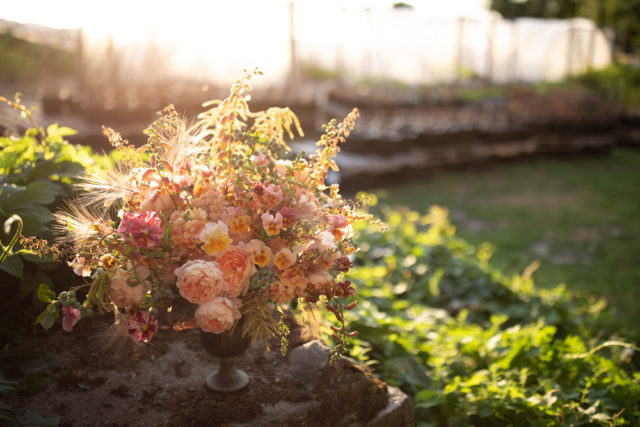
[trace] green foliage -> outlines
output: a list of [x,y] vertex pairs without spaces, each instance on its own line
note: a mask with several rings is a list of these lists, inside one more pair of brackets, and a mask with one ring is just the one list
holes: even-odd
[[527,425],[599,424],[614,425],[640,422],[640,375],[630,361],[635,347],[624,343],[610,342],[597,347],[602,338],[593,335],[591,325],[602,306],[578,300],[561,287],[548,290],[537,289],[531,277],[532,269],[509,278],[489,264],[492,248],[484,245],[476,248],[457,236],[443,208],[432,208],[427,216],[412,212],[390,212],[385,217],[390,229],[385,234],[370,226],[361,226],[356,231],[361,249],[349,277],[358,282],[359,304],[350,322],[358,332],[354,354],[363,362],[373,365],[377,375],[389,383],[400,387],[412,397],[418,422],[442,425],[519,425],[526,421]]
[[[636,260],[640,249],[640,223],[637,219],[640,215],[640,186],[640,152],[631,149],[615,148],[610,155],[526,159],[493,167],[471,167],[455,171],[435,170],[427,180],[388,186],[386,190],[375,191],[382,203],[407,206],[422,213],[435,204],[446,206],[451,210],[451,220],[456,226],[456,234],[477,247],[488,240],[496,247],[491,264],[507,275],[519,274],[536,258],[542,263],[536,273],[536,286],[546,288],[563,282],[571,292],[605,297],[609,309],[593,320],[609,334],[621,330],[635,342],[640,342],[637,320],[640,315],[640,288],[632,285],[640,282],[640,266]],[[591,304],[598,303],[595,297]]]
[[34,43],[15,37],[8,33],[0,34],[0,80],[13,83],[26,84],[42,77],[68,76],[73,75],[77,61],[74,53],[38,43]]
[[615,63],[602,70],[591,70],[573,79],[605,95],[608,99],[627,107],[631,107],[640,108],[640,68],[636,65]]
[[550,18],[558,18],[565,19],[579,16],[593,20],[599,27],[610,27],[615,31],[618,47],[627,52],[637,51],[640,46],[640,0],[526,0],[522,1],[514,0],[491,0],[490,7],[507,18],[527,17]]
[[[95,172],[108,164],[110,158],[93,155],[91,148],[68,143],[64,138],[75,133],[72,129],[52,124],[45,130],[39,127],[32,121],[34,128],[27,130],[22,137],[0,137],[0,222],[19,215],[22,221],[22,236],[43,239],[44,245],[48,246],[46,240],[51,241],[52,237],[50,224],[53,219],[53,211],[59,207],[64,197],[71,197],[71,185],[79,174]],[[37,297],[45,295],[38,291],[42,285],[54,286],[50,276],[60,272],[47,255],[41,256],[17,244],[8,257],[0,265],[0,269],[5,273],[0,290],[2,301],[0,311],[2,320],[0,330],[2,336],[16,338],[33,322],[36,314],[42,311],[43,304]],[[17,102],[12,102],[2,98],[3,102],[16,109],[31,120],[30,111]],[[6,237],[2,236],[3,248],[9,246]],[[47,318],[43,321],[49,324],[51,319]]]

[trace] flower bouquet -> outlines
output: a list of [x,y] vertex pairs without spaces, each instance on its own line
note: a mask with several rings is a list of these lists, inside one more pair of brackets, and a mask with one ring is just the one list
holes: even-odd
[[346,349],[349,333],[344,324],[343,311],[355,307],[353,286],[341,277],[352,265],[348,256],[357,249],[351,240],[353,220],[364,216],[356,213],[356,206],[340,197],[338,185],[324,185],[329,169],[338,170],[333,160],[359,114],[355,109],[341,123],[331,120],[317,144],[318,150],[306,158],[303,154],[292,156],[284,135],[292,139],[294,130],[303,135],[297,117],[287,108],[271,108],[261,112],[251,112],[248,107],[251,73],[234,84],[227,99],[208,102],[195,123],[188,125],[170,105],[145,132],[149,142],[136,150],[114,130],[103,128],[120,157],[116,169],[102,175],[85,177],[78,199],[57,215],[57,223],[76,253],[70,264],[76,273],[88,278],[86,297],[81,304],[76,295],[81,286],[60,294],[47,309],[61,309],[63,328],[69,332],[81,317],[97,312],[113,311],[119,324],[134,340],[148,342],[158,330],[158,313],[180,297],[193,304],[193,315],[172,326],[176,329],[199,328],[214,335],[230,331],[242,317],[242,333],[254,339],[280,335],[286,348],[285,306],[295,301],[301,306],[320,304],[335,315],[333,360]]

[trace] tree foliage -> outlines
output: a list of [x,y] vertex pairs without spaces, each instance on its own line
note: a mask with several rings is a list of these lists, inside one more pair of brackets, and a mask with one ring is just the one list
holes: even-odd
[[616,35],[616,45],[625,52],[633,52],[637,53],[640,48],[640,0],[526,0],[522,1],[510,0],[491,0],[491,8],[500,13],[506,18],[528,17],[545,18],[556,18],[565,19],[575,17],[583,17],[593,20],[599,27],[609,27],[613,29]]

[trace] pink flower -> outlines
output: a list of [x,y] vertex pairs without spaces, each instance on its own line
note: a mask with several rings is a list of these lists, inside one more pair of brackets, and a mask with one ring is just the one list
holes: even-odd
[[200,260],[192,260],[177,268],[174,273],[179,278],[176,284],[180,293],[184,298],[193,303],[200,304],[210,301],[218,297],[222,293],[224,281],[223,274],[217,262]]
[[275,217],[269,213],[264,213],[261,217],[264,229],[268,236],[273,236],[278,234],[282,228],[283,224],[283,219],[282,214],[276,213]]
[[70,306],[66,306],[62,308],[64,317],[62,323],[63,329],[67,332],[71,332],[75,324],[79,321],[81,317],[81,313],[79,309]]
[[224,295],[228,297],[237,297],[245,294],[249,286],[250,277],[256,272],[253,262],[249,253],[242,248],[235,246],[231,246],[217,259],[224,278]]
[[353,236],[353,230],[346,217],[342,215],[331,215],[329,218],[329,222],[330,226],[329,230],[334,236],[337,241],[341,241],[345,239]]
[[158,332],[158,322],[156,317],[148,312],[143,310],[138,310],[129,318],[127,327],[128,329],[128,333],[138,341],[149,342],[153,336]]
[[293,226],[295,222],[296,217],[294,212],[291,208],[287,207],[284,207],[277,212],[282,215],[283,219],[283,227],[285,228],[289,228]]
[[117,232],[121,233],[122,238],[138,247],[147,249],[155,247],[159,245],[164,233],[161,220],[154,211],[147,211],[142,214],[125,212]]
[[275,282],[270,285],[269,290],[269,294],[271,298],[275,303],[280,304],[288,303],[293,299],[295,295],[296,287],[292,284],[288,282]]
[[175,204],[171,196],[171,195],[154,190],[155,191],[150,192],[143,201],[140,206],[142,210],[151,211],[162,212],[170,210],[174,208]]
[[218,298],[200,305],[196,310],[195,314],[196,324],[205,331],[220,334],[229,330],[232,328],[236,320],[241,318],[241,314],[236,304],[230,299],[223,297]]
[[85,265],[86,259],[78,255],[75,256],[75,257],[68,265],[73,268],[73,272],[78,275],[84,277],[89,277],[91,274],[91,269]]
[[137,266],[134,273],[133,266],[129,266],[128,270],[117,269],[111,278],[110,287],[110,293],[111,299],[117,306],[122,308],[142,303],[149,289],[149,284],[144,280],[149,276],[150,272],[146,266]]
[[317,291],[323,289],[323,285],[325,285],[329,283],[333,280],[333,276],[326,270],[318,267],[312,267],[307,273],[307,278],[310,284],[312,284]]
[[251,156],[250,159],[256,166],[268,166],[270,162],[270,159],[263,153],[259,153],[261,154]]
[[[277,276],[281,285],[287,288],[290,288],[294,295],[299,296],[303,296],[307,287],[308,281],[303,267],[296,265],[285,270],[278,272]],[[284,301],[276,301],[280,303]]]
[[289,173],[289,171],[292,167],[292,162],[289,160],[276,160],[274,168],[275,172],[281,177],[286,177]]
[[336,248],[334,237],[330,232],[326,231],[321,232],[316,234],[315,238],[313,242],[309,248],[312,249],[317,249],[322,252],[328,251]]
[[270,184],[264,188],[264,194],[262,197],[264,201],[266,208],[270,209],[278,205],[282,202],[283,196],[282,188],[278,185]]
[[296,205],[295,203],[294,210],[296,216],[301,217],[310,217],[314,216],[318,208],[317,202],[315,198],[311,193],[303,192],[297,196]]

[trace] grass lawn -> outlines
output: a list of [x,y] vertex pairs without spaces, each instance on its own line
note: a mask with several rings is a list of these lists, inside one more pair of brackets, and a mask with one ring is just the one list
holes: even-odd
[[640,332],[633,330],[640,316],[640,151],[616,148],[610,156],[605,155],[573,158],[537,158],[457,170],[435,171],[429,178],[416,183],[396,185],[373,191],[380,199],[381,205],[404,205],[424,213],[430,205],[437,204],[448,208],[459,235],[476,244],[487,241],[496,246],[492,264],[508,273],[519,273],[534,261],[539,260],[541,265],[534,275],[537,285],[543,287],[565,283],[570,290],[606,297],[612,310],[612,321],[637,338]]

